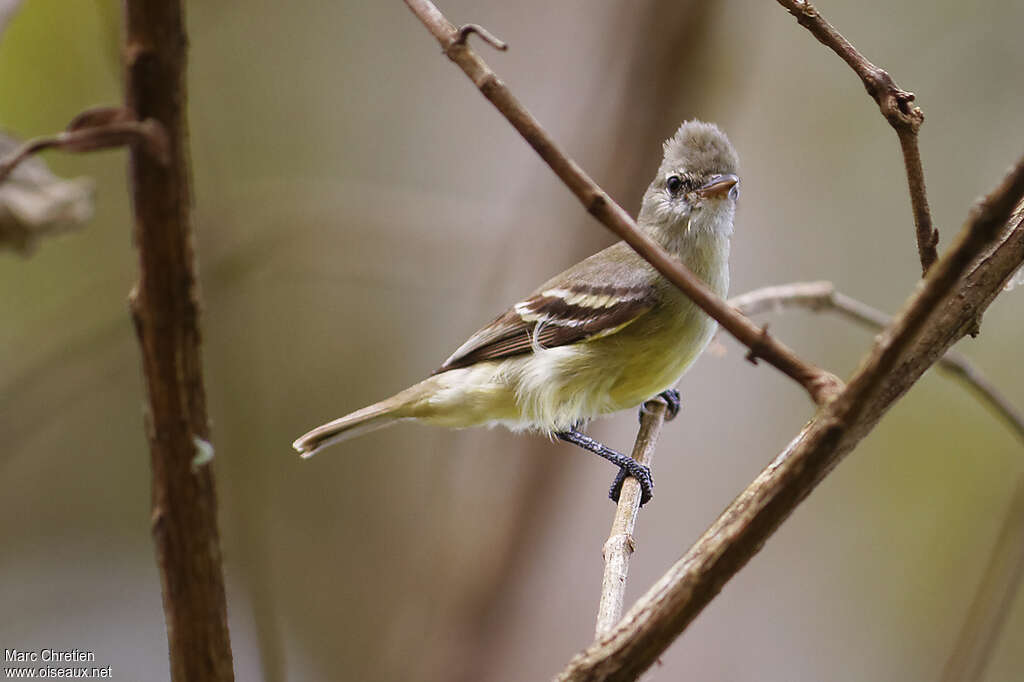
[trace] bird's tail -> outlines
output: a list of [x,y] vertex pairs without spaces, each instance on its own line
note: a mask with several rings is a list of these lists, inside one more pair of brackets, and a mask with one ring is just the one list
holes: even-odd
[[322,425],[301,436],[293,442],[294,449],[304,458],[311,457],[321,449],[344,440],[388,426],[399,419],[391,414],[389,399],[366,407]]
[[307,458],[329,445],[388,426],[398,421],[411,419],[449,427],[475,426],[496,419],[514,420],[518,416],[511,392],[496,390],[493,379],[494,369],[482,371],[469,368],[456,368],[432,376],[384,400],[356,411],[313,429],[293,442],[293,446],[303,458]]
[[301,436],[293,442],[294,449],[304,458],[311,457],[323,448],[348,439],[386,427],[402,419],[412,416],[408,411],[411,403],[419,397],[419,391],[413,391],[418,385],[384,400],[358,410],[322,425]]

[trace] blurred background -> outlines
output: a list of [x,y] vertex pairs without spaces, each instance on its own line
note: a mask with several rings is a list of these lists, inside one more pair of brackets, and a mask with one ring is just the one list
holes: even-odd
[[[496,430],[447,431],[403,424],[300,462],[288,444],[313,425],[384,397],[429,373],[474,330],[550,275],[613,241],[459,71],[401,2],[252,1],[189,4],[191,142],[207,380],[236,676],[240,680],[546,680],[591,640],[611,506],[605,495],[613,468],[570,446]],[[920,274],[898,141],[851,71],[774,3],[754,0],[520,3],[446,1],[439,6],[454,23],[479,22],[511,45],[507,53],[476,47],[567,151],[632,213],[659,163],[662,143],[686,117],[714,120],[727,131],[741,156],[743,184],[732,259],[733,293],[794,280],[832,279],[841,291],[890,312],[899,309]],[[56,174],[95,181],[95,216],[83,230],[44,241],[30,258],[0,253],[4,309],[0,335],[0,614],[0,648],[87,648],[122,680],[168,680],[164,621],[149,529],[149,476],[138,353],[125,299],[136,275],[122,152],[44,157]],[[1024,465],[1021,443],[961,388],[932,371],[807,501],[667,652],[649,679],[762,680],[934,680],[942,671]],[[867,56],[915,93],[928,118],[920,138],[935,222],[947,247],[971,205],[1024,150],[1021,2],[822,0],[818,8]],[[800,388],[766,365],[751,367],[738,344],[720,334],[721,353],[707,353],[680,383],[684,410],[664,431],[655,462],[658,495],[640,519],[627,599],[639,597],[812,415]],[[0,126],[25,138],[57,131],[83,108],[119,102],[119,3],[30,0],[17,12],[0,40]],[[1022,292],[1000,297],[985,316],[982,336],[959,345],[1020,407],[1024,404]],[[871,335],[829,317],[795,313],[770,318],[773,332],[805,356],[845,377],[869,347]],[[985,679],[1019,680],[1024,664],[1024,600],[1016,599]],[[590,433],[616,448],[630,447],[637,419],[630,411],[591,425]]]

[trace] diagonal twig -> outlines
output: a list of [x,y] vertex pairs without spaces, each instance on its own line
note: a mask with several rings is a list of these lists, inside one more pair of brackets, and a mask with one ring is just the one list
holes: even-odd
[[[790,308],[835,312],[869,330],[882,330],[892,322],[891,317],[869,305],[838,292],[830,281],[785,284],[761,288],[729,299],[729,303],[748,316]],[[976,368],[960,353],[949,349],[935,364],[938,368],[961,382],[1001,418],[1020,440],[1024,443],[1024,415]]]
[[880,111],[896,132],[902,152],[916,230],[916,236],[922,272],[926,273],[938,258],[937,246],[939,234],[932,224],[918,142],[918,134],[925,117],[920,108],[912,104],[915,98],[914,94],[899,87],[888,72],[870,62],[818,12],[812,4],[803,0],[777,0],[788,12],[820,42],[831,49],[850,66],[860,78],[868,93],[878,104]]
[[537,152],[593,216],[630,246],[740,342],[750,349],[749,358],[753,361],[760,357],[800,384],[817,404],[823,405],[839,391],[842,383],[834,375],[798,357],[794,352],[712,293],[691,271],[670,256],[651,238],[639,231],[634,220],[615,202],[565,153],[482,59],[467,45],[462,32],[449,22],[429,0],[404,0],[411,10],[439,42],[445,55],[459,66],[487,98]]

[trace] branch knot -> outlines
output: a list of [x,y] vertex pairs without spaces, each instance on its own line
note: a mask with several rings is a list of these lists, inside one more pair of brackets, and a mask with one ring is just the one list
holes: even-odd
[[588,213],[597,216],[607,208],[609,202],[607,196],[602,192],[595,192],[586,202],[585,206]]
[[751,343],[745,357],[747,361],[754,365],[758,364],[758,358],[763,357],[770,344],[770,338],[768,330],[769,325],[765,324],[759,331],[758,338]]

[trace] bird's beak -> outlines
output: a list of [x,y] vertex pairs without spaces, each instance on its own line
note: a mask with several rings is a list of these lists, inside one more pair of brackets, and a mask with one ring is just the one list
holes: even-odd
[[695,194],[703,198],[723,198],[728,195],[730,190],[739,183],[739,177],[733,174],[714,175],[706,184],[695,191]]

